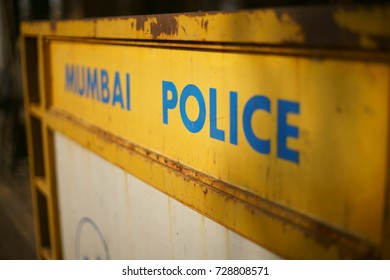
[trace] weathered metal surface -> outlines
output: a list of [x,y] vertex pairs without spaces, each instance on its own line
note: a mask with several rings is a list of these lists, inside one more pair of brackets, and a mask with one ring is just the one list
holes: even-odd
[[46,174],[33,181],[49,200],[52,248],[42,248],[43,257],[60,257],[56,204],[55,171],[51,164],[56,157],[52,147],[51,131],[59,132],[164,193],[244,237],[285,258],[383,258],[383,245],[388,242],[385,235],[389,227],[386,221],[388,166],[389,88],[389,30],[386,23],[390,10],[388,6],[350,7],[260,10],[229,13],[208,13],[161,15],[76,21],[26,23],[22,25],[23,36],[39,36],[40,103],[27,105],[27,115],[42,121],[43,153]]
[[335,7],[286,8],[242,11],[243,12],[230,12],[175,14],[125,17],[116,18],[50,22],[32,22],[22,24],[21,30],[25,35],[63,36],[91,38],[145,40],[169,40],[201,42],[244,43],[274,45],[289,45],[317,47],[339,47],[385,50],[389,50],[389,29],[387,23],[390,13],[390,8],[386,6],[360,6],[348,7],[339,6]]
[[[154,48],[59,42],[51,41],[52,95],[53,107],[61,109],[85,121],[136,144],[142,146],[243,190],[312,216],[378,244],[381,234],[383,200],[379,199],[384,190],[386,154],[376,152],[386,148],[387,106],[387,80],[379,78],[388,76],[387,64],[352,61],[345,61],[287,56],[204,52],[195,50],[175,50]],[[299,132],[299,137],[288,136],[288,144],[283,144],[279,137],[283,132],[280,122],[281,102],[299,106],[299,112],[289,113],[287,125],[296,127]],[[264,96],[270,103],[270,111],[260,110],[249,119],[244,116],[250,102],[255,96]],[[258,151],[251,136],[251,128],[259,138],[269,142],[269,151]],[[198,98],[192,96],[183,104],[184,88],[189,85],[198,90]],[[297,154],[297,159],[285,157],[279,148],[284,145]],[[189,131],[196,120],[204,116],[204,121],[197,120],[197,131]],[[237,100],[233,107],[231,92],[235,93]],[[174,88],[177,100],[168,96]],[[194,123],[186,124],[187,115]],[[104,77],[109,82],[102,86]],[[350,125],[353,119],[359,125]],[[211,96],[214,89],[215,93],[214,102]],[[373,205],[367,210],[363,205]],[[114,101],[115,90],[118,97]]]

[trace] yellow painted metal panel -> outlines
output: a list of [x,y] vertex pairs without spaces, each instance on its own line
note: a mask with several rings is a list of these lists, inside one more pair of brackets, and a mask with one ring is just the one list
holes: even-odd
[[[349,231],[375,244],[380,244],[384,203],[383,196],[386,178],[386,156],[387,144],[389,75],[387,63],[376,62],[311,58],[307,57],[209,51],[81,43],[61,41],[52,41],[50,45],[52,82],[52,106],[68,112],[84,121],[165,156],[256,195],[288,207],[341,230]],[[270,141],[270,153],[261,153],[250,145],[248,127],[258,138]],[[183,89],[191,83],[199,90],[198,100],[204,100],[204,112],[193,96],[189,96],[186,102],[182,101]],[[193,121],[204,114],[204,124],[200,117],[201,130],[195,133],[184,125],[185,114]],[[245,109],[250,112],[249,101],[269,103],[269,109],[259,109],[249,113],[251,121],[244,121]],[[287,135],[287,145],[277,137],[286,132],[283,124],[293,127],[298,130],[298,137]],[[295,160],[277,153],[278,147],[284,147],[299,154]],[[235,114],[234,95],[229,92],[237,92],[237,145],[232,127]],[[87,94],[88,83],[95,79],[95,69],[98,89],[93,99],[91,91]],[[171,82],[171,91],[167,92],[165,107],[168,120],[164,123],[164,91],[169,85],[162,81]],[[287,103],[300,109],[290,109],[283,122],[283,105]],[[209,133],[224,130],[224,141],[211,137]],[[226,208],[223,212],[234,220],[235,214]],[[222,209],[226,206],[224,201],[216,202],[215,207]],[[172,84],[177,91],[177,103],[173,99]],[[211,119],[216,119],[216,128],[212,129]],[[209,115],[214,105],[217,116]],[[210,100],[213,91],[217,97],[215,101]],[[198,91],[191,86],[186,93]],[[106,103],[101,100],[108,96],[108,90],[110,94]],[[165,183],[157,184],[163,188]]]
[[[389,6],[353,7],[338,6],[213,13],[158,15],[70,21],[25,23],[21,25],[22,43],[28,42],[22,56],[29,66],[24,68],[25,95],[30,155],[38,167],[43,160],[44,174],[32,172],[32,182],[44,182],[44,188],[33,185],[33,194],[39,193],[48,203],[51,242],[39,243],[43,237],[37,216],[45,205],[38,205],[35,197],[38,242],[40,257],[61,258],[56,207],[57,199],[51,130],[60,132],[177,200],[245,237],[287,258],[369,258],[388,255],[388,217],[389,93],[389,38],[388,19],[390,12]],[[31,145],[31,120],[38,121],[42,130],[42,143]],[[95,97],[87,96],[88,81],[95,91]],[[35,158],[36,149],[43,151],[43,157]],[[39,75],[31,75],[34,69],[39,70]]]

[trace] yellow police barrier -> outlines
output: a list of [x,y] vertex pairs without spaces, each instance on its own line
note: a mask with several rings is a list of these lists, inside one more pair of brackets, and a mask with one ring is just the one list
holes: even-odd
[[225,13],[178,14],[90,20],[23,23],[21,29],[26,109],[34,208],[37,228],[38,257],[48,259],[69,258],[389,258],[389,188],[388,184],[389,102],[389,30],[386,24],[390,8],[380,7],[329,7],[248,11]]

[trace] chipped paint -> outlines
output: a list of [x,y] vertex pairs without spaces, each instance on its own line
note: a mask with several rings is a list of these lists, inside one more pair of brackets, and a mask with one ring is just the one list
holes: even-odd
[[235,13],[233,17],[223,14],[205,14],[203,17],[183,15],[178,16],[178,21],[182,27],[179,31],[178,36],[182,37],[186,36],[190,40],[195,40],[198,38],[209,37],[216,41],[257,42],[266,41],[271,44],[286,42],[293,43],[304,43],[304,36],[299,25],[291,18],[286,13],[283,17],[279,18],[274,10],[267,10],[250,13],[246,12],[241,12]]
[[334,17],[336,21],[340,27],[349,29],[353,32],[361,34],[370,34],[374,36],[390,36],[390,29],[388,25],[388,20],[390,17],[390,9],[377,7],[370,9],[365,9],[361,7],[354,9],[344,9],[340,8],[334,13]]
[[30,22],[22,23],[21,28],[23,34],[35,35],[83,37],[113,39],[147,40],[156,39],[165,40],[203,42],[244,43],[269,45],[288,46],[294,45],[314,47],[340,48],[345,47],[349,48],[374,49],[384,50],[389,48],[387,20],[390,13],[390,6],[379,6],[375,8],[362,7],[353,9],[329,7],[288,8],[256,10],[233,12],[216,12],[176,14],[108,18],[89,20],[72,20],[52,22]]
[[348,30],[356,34],[359,38],[359,43],[362,48],[374,49],[379,47],[380,44],[384,45],[388,48],[390,32],[388,19],[390,18],[390,9],[376,7],[371,9],[364,9],[361,7],[356,9],[340,9],[335,12],[334,17],[335,20],[340,27]]
[[167,15],[165,16],[156,17],[156,22],[152,22],[150,27],[153,38],[158,38],[162,36],[172,36],[177,35],[178,31],[178,21],[176,17]]

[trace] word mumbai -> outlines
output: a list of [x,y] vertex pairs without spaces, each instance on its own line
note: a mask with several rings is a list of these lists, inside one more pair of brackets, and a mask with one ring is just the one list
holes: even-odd
[[[192,133],[197,133],[202,130],[205,124],[206,116],[205,96],[195,84],[189,84],[184,87],[179,97],[176,85],[170,81],[162,81],[162,97],[163,123],[168,125],[168,112],[175,109],[179,102],[179,107],[181,119],[187,130]],[[257,152],[261,154],[270,154],[271,146],[271,139],[260,139],[254,132],[252,126],[252,117],[256,111],[261,110],[269,114],[271,113],[271,102],[268,97],[261,95],[254,95],[247,101],[244,107],[242,116],[238,116],[238,101],[237,103],[238,93],[234,91],[229,91],[229,114],[230,118],[229,121],[230,137],[229,142],[234,145],[238,145],[238,118],[241,117],[244,133],[247,141],[252,148]],[[292,101],[279,99],[277,102],[277,157],[286,160],[296,163],[299,163],[299,152],[287,147],[287,138],[299,138],[299,131],[298,127],[288,124],[287,119],[287,114],[299,114],[300,110],[299,103]],[[225,141],[225,131],[218,128],[217,109],[217,90],[214,88],[209,88],[209,101],[210,137],[221,141]],[[193,121],[189,118],[186,109],[186,104],[189,97],[194,97],[199,107],[197,118]]]
[[122,79],[119,71],[115,71],[113,79],[111,81],[108,71],[104,69],[99,70],[95,68],[91,69],[90,67],[75,65],[71,65],[65,64],[65,90],[76,93],[78,95],[92,98],[104,104],[115,106],[119,106],[123,109],[130,111],[130,74],[125,72],[125,84],[123,89],[122,85],[123,79]]

